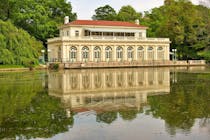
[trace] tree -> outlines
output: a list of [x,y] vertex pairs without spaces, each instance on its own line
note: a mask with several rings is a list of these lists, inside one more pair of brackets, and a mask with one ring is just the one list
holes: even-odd
[[38,64],[38,58],[40,53],[39,53],[42,47],[42,46],[41,42],[37,41],[34,37],[32,37],[25,31],[21,29],[16,28],[11,22],[5,22],[1,20],[0,21],[0,64],[12,64],[29,66],[31,64]]
[[[207,52],[205,49],[210,48],[209,31],[210,16],[209,9],[202,6],[197,6],[193,5],[190,1],[186,0],[165,0],[165,5],[158,8],[154,8],[151,12],[146,12],[144,17],[141,23],[149,27],[148,31],[148,35],[152,37],[169,37],[172,42],[171,45],[172,48],[177,48],[178,59],[197,59],[205,57],[203,52]],[[210,55],[205,55],[206,57]]]
[[116,12],[111,6],[107,5],[100,7],[96,9],[95,10],[95,15],[92,16],[92,19],[95,20],[116,20],[116,16],[117,16]]
[[63,23],[63,19],[67,14],[70,18],[70,20],[74,20],[76,18],[76,14],[72,12],[72,8],[70,3],[65,0],[43,0],[45,1],[39,0],[7,0],[5,3],[4,0],[0,0],[1,1],[0,6],[0,19],[5,20],[3,21],[10,20],[17,26],[25,30],[37,39],[43,42],[45,45],[47,38],[58,36],[58,30],[57,26]]
[[121,8],[117,16],[118,20],[123,21],[135,22],[136,18],[137,19],[141,20],[142,14],[135,11],[135,10],[132,6],[129,5],[125,6],[121,7]]

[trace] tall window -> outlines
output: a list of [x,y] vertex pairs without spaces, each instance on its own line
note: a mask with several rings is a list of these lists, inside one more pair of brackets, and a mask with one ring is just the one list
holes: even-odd
[[98,60],[100,59],[101,55],[101,49],[99,47],[95,47],[94,50],[94,58]]
[[106,60],[108,60],[112,58],[112,51],[111,47],[106,47],[105,50],[105,56]]
[[142,38],[143,37],[142,32],[139,32],[139,38]]
[[139,46],[141,47],[138,47],[138,55],[137,53],[138,56],[139,61],[140,60],[144,60],[144,50],[143,46]]
[[76,61],[77,54],[77,50],[76,47],[71,47],[70,50],[70,61]]
[[79,35],[79,31],[77,29],[75,32],[75,37],[78,37]]
[[157,50],[157,56],[158,60],[164,60],[164,51],[163,47],[158,47]]
[[87,61],[89,57],[89,48],[85,46],[85,47],[82,48],[82,59],[85,61]]
[[123,56],[123,48],[121,47],[117,47],[117,58],[121,60],[122,60]]
[[153,47],[149,46],[151,47],[148,47],[148,60],[154,60],[154,51]]
[[132,47],[128,47],[127,52],[127,53],[129,59],[133,59],[133,48]]

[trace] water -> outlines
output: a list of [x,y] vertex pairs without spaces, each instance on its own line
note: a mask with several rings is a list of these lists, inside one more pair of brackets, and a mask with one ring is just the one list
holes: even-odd
[[203,67],[191,67],[189,68],[183,67],[181,68],[150,68],[116,69],[75,70],[55,71],[18,72],[0,73],[0,139],[48,139],[59,140],[63,139],[80,140],[125,140],[129,139],[136,140],[142,139],[147,140],[153,139],[158,140],[198,140],[210,140],[210,69]]

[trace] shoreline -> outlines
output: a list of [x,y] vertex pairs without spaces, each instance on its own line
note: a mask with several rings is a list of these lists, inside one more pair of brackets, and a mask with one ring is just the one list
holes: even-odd
[[[29,68],[0,68],[0,72],[20,72],[29,71],[44,70],[49,70],[48,67],[36,67],[38,68],[33,68],[32,70]],[[176,68],[181,67],[204,67],[202,66],[206,67],[210,66],[207,64],[205,65],[190,65],[174,66],[170,65],[166,66],[149,66],[150,68],[154,68],[167,67],[171,68],[178,67]],[[148,66],[146,67],[147,66],[143,66],[139,67],[97,67],[99,68],[95,67],[81,68],[70,68],[75,70],[78,69],[101,69],[105,68],[103,69],[121,68],[148,68]],[[67,70],[69,69],[61,68],[59,69],[57,70]]]
[[24,71],[28,71],[41,70],[45,70],[49,68],[45,67],[36,67],[38,68],[33,68],[32,70],[29,68],[0,68],[0,72],[15,72]]

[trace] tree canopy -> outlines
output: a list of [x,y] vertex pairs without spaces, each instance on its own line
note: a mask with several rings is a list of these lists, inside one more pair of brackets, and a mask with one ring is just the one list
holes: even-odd
[[210,11],[207,7],[193,5],[190,1],[184,0],[165,0],[165,5],[158,8],[154,8],[151,12],[146,12],[144,17],[142,21],[142,24],[149,26],[148,35],[152,37],[169,37],[172,42],[171,44],[172,48],[177,48],[178,56],[179,59],[198,59],[203,57],[202,52],[208,52],[209,47],[210,43],[210,32],[209,28],[210,24]]
[[14,0],[0,0],[0,19],[5,20],[3,21],[10,20],[16,26],[21,28],[25,30],[37,39],[43,42],[44,43],[46,43],[47,38],[58,36],[58,30],[57,26],[63,23],[63,19],[65,16],[69,16],[71,21],[75,19],[76,19],[76,14],[72,12],[72,8],[70,2],[67,2],[67,0]]
[[126,21],[133,22],[138,19],[140,20],[142,16],[142,14],[137,12],[136,11],[132,6],[128,5],[126,6],[122,6],[117,16],[118,20],[122,21]]
[[39,51],[43,48],[42,43],[46,47],[46,43],[47,39],[53,37],[58,36],[59,32],[58,30],[58,26],[63,23],[63,19],[65,16],[69,16],[71,21],[76,19],[76,14],[72,12],[72,8],[70,3],[66,0],[5,0],[0,0],[0,64],[11,64],[24,65],[28,65],[28,63],[38,63]]
[[105,6],[100,7],[95,10],[95,15],[92,16],[92,19],[97,20],[115,20],[117,15],[115,10],[110,6],[109,5],[105,5]]
[[141,19],[142,15],[141,13],[136,12],[136,11],[133,7],[129,5],[121,7],[121,8],[118,13],[110,6],[109,5],[105,5],[105,6],[100,7],[95,10],[95,14],[92,17],[93,20],[103,20],[120,21],[126,21],[133,22],[137,19]]
[[10,64],[23,65],[27,66],[31,64],[37,64],[38,62],[39,53],[42,47],[42,43],[38,41],[33,37],[29,35],[26,31],[17,28],[10,22],[9,21],[5,22],[1,20],[0,21],[0,64]]

